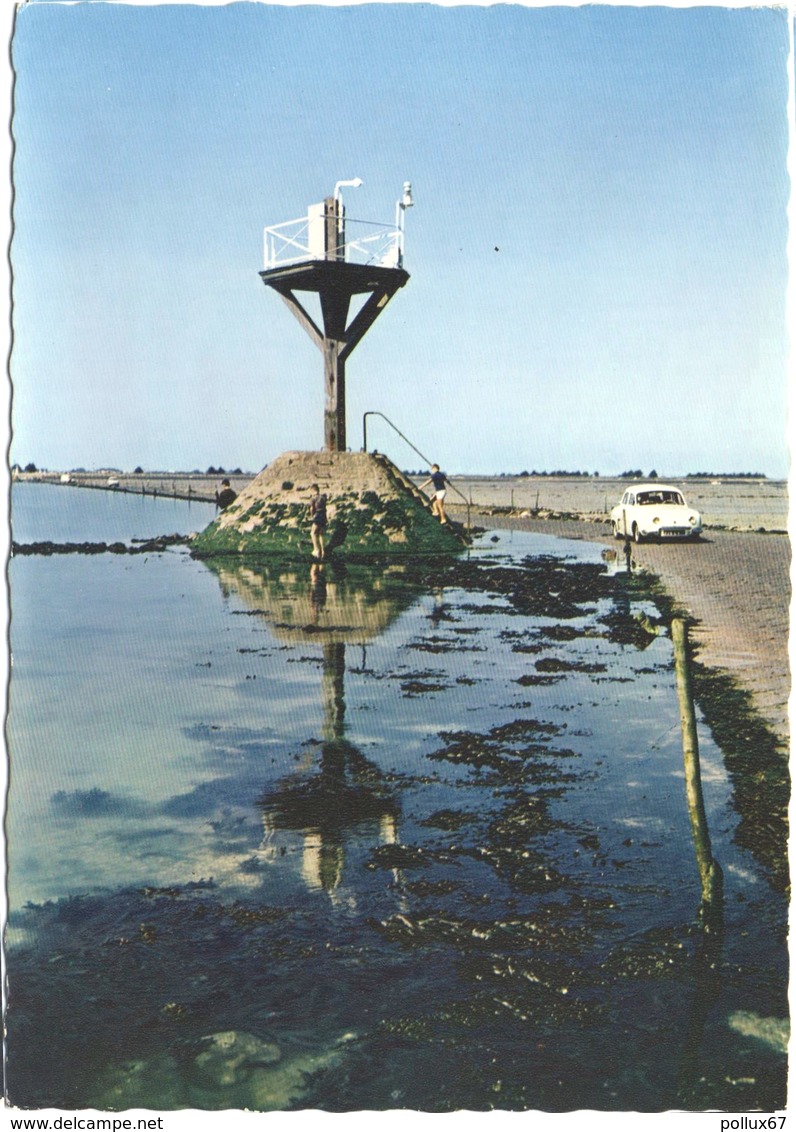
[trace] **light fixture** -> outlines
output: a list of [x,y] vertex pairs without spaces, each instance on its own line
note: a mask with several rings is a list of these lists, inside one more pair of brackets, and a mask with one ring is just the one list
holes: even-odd
[[412,207],[414,203],[412,193],[411,182],[404,181],[402,195],[396,204],[394,252],[395,266],[400,268],[403,264],[404,244],[404,216],[406,209]]
[[342,195],[340,191],[341,187],[348,186],[357,188],[361,186],[363,182],[361,178],[357,177],[353,179],[338,181],[335,185],[333,197],[337,200],[342,200]]

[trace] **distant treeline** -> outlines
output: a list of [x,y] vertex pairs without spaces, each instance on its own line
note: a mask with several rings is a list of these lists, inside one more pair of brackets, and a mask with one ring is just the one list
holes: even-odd
[[[518,474],[518,478],[531,477],[543,477],[547,476],[558,477],[582,477],[599,476],[599,472],[590,473],[587,471],[570,471],[566,470],[538,471],[534,469],[530,472],[524,470]],[[500,473],[501,477],[507,473]]]
[[[581,478],[600,477],[600,471],[593,472],[564,470],[540,471],[535,469],[530,472],[526,470],[519,473],[511,472],[494,473],[490,478],[526,478],[535,477]],[[678,475],[674,479],[767,479],[766,474],[759,472],[737,472],[729,473],[697,472],[688,473],[684,476]],[[653,468],[646,476],[641,468],[622,471],[619,475],[605,477],[611,479],[654,480],[659,478],[659,473]],[[403,474],[410,477],[426,476],[429,472],[425,469],[420,470],[404,470]]]
[[[144,470],[140,465],[135,468],[131,474],[136,475],[168,476],[211,475],[251,475],[252,473],[243,471],[240,467],[228,470],[221,466],[209,466],[205,472],[197,468],[190,471],[156,470]],[[100,475],[109,473],[126,474],[121,469],[109,466],[99,469],[88,469],[81,467],[69,469],[72,474]],[[35,463],[30,462],[23,467],[18,464],[12,464],[12,471],[28,473],[48,473],[48,468],[38,468]]]
[[749,472],[717,473],[698,472],[694,473],[688,473],[685,478],[690,479],[743,479],[747,478],[752,479],[767,479],[767,476],[761,472]]
[[[510,472],[504,472],[494,473],[490,478],[518,478],[541,477],[559,477],[563,478],[599,476],[599,472],[557,470],[551,471],[539,471],[535,470],[530,471],[524,470],[520,473]],[[404,470],[403,474],[407,476],[424,476],[428,474],[428,470]]]

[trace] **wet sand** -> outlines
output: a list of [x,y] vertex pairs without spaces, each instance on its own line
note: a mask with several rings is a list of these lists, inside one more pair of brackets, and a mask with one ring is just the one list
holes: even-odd
[[[788,646],[791,549],[786,535],[707,529],[699,543],[631,545],[633,562],[658,576],[667,593],[698,622],[692,632],[699,660],[707,666],[728,672],[739,685],[750,693],[753,705],[778,738],[785,744],[789,739],[788,708],[790,677]],[[501,529],[518,529],[602,543],[621,554],[624,546],[613,538],[607,523],[473,513],[473,521]]]

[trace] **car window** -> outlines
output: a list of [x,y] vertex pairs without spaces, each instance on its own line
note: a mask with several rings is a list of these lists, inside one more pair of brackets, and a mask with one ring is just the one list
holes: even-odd
[[635,505],[635,499],[632,493],[628,493],[627,502],[629,506]]

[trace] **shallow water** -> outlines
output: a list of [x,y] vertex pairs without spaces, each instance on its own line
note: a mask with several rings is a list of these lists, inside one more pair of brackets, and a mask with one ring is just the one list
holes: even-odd
[[128,541],[175,533],[185,534],[202,529],[218,514],[214,504],[204,503],[67,486],[26,482],[22,481],[13,485],[11,516],[12,536],[16,543],[81,541],[90,542]]
[[[598,547],[517,533],[482,537],[476,551],[455,565],[421,563],[376,570],[193,561],[183,549],[138,557],[30,557],[11,561],[13,670],[9,728],[9,1096],[17,1105],[65,1107],[415,1109],[773,1109],[784,1104],[786,988],[785,906],[760,862],[733,841],[738,819],[723,758],[703,724],[699,732],[707,819],[725,883],[721,922],[706,934],[685,789],[671,642],[643,580],[606,571]],[[41,529],[35,539],[125,537]],[[140,536],[188,529],[185,514]]]

